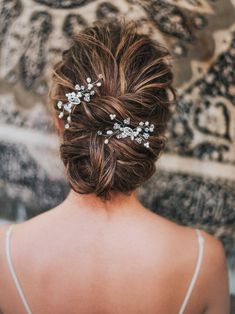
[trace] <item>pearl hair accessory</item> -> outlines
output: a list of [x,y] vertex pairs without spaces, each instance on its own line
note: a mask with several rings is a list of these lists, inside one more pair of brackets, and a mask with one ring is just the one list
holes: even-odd
[[67,117],[67,122],[65,125],[66,130],[70,127],[71,123],[71,114],[74,107],[79,104],[83,101],[88,102],[90,102],[90,98],[95,94],[94,87],[95,86],[99,87],[102,85],[100,81],[103,77],[101,73],[100,75],[99,73],[97,81],[92,82],[90,77],[86,78],[87,84],[87,88],[83,85],[76,84],[75,87],[75,91],[74,91],[70,93],[66,93],[65,95],[67,98],[68,102],[64,104],[63,105],[62,101],[58,101],[57,105],[58,109],[61,109],[61,112],[59,114],[59,118],[61,119],[65,116],[65,112],[66,110],[69,114]]
[[130,125],[130,119],[129,117],[123,120],[123,122],[122,122],[117,119],[115,114],[110,114],[109,116],[111,120],[115,120],[116,121],[113,126],[113,130],[108,130],[104,131],[98,130],[96,134],[105,136],[109,137],[104,140],[105,145],[106,144],[110,143],[109,142],[110,137],[114,136],[115,134],[117,139],[129,137],[133,140],[134,140],[140,144],[143,142],[145,143],[143,144],[146,148],[150,148],[149,143],[147,140],[148,139],[150,135],[149,133],[154,131],[154,124],[150,124],[149,121],[144,121],[146,122],[141,121],[137,127],[133,128]]

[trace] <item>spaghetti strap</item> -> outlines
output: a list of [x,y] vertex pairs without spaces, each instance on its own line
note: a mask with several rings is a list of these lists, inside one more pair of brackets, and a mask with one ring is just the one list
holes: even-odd
[[13,264],[11,256],[10,244],[11,234],[12,236],[13,225],[10,225],[6,232],[6,238],[5,242],[6,246],[5,245],[7,263],[11,274],[14,281],[15,285],[20,297],[24,307],[27,314],[32,314],[32,312],[30,308],[24,295],[23,290],[19,282],[19,280],[17,277]]
[[197,235],[199,251],[198,252],[198,257],[194,273],[188,289],[183,302],[180,309],[179,314],[183,314],[192,292],[196,281],[198,276],[201,264],[204,251],[204,238],[201,233],[199,229],[195,229]]

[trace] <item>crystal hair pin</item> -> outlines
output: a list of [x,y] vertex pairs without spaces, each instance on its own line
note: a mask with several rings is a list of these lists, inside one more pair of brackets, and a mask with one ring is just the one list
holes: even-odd
[[133,140],[134,140],[140,144],[143,142],[145,147],[149,148],[149,142],[146,140],[148,139],[150,135],[149,133],[154,131],[154,124],[150,124],[149,121],[144,121],[146,122],[141,121],[137,127],[133,128],[130,125],[130,119],[129,117],[123,120],[123,122],[122,122],[117,119],[115,114],[110,114],[109,116],[111,120],[115,120],[116,121],[113,126],[113,129],[104,131],[98,130],[96,134],[101,135],[107,137],[104,141],[104,143],[108,145],[110,137],[115,136],[115,134],[117,139],[129,137]]
[[58,116],[61,120],[64,116],[66,111],[68,112],[67,121],[66,125],[65,123],[65,128],[67,129],[70,127],[71,123],[71,115],[72,111],[75,106],[80,104],[82,101],[89,102],[90,102],[90,98],[95,94],[94,86],[100,87],[102,85],[100,81],[103,77],[100,73],[97,80],[93,82],[89,76],[86,80],[87,84],[87,86],[76,84],[75,87],[75,91],[68,93],[65,94],[67,101],[64,105],[62,101],[58,101],[57,106],[61,111]]

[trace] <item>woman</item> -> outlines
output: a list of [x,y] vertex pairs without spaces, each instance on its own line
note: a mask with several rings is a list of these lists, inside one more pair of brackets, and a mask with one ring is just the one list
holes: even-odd
[[25,222],[1,227],[0,234],[0,306],[2,313],[71,314],[121,313],[168,314],[180,313],[201,314],[229,314],[229,298],[226,262],[223,248],[220,242],[206,232],[176,224],[151,212],[140,203],[137,197],[138,188],[155,173],[155,162],[165,146],[164,132],[169,119],[174,98],[171,67],[168,61],[169,52],[147,36],[138,34],[135,24],[123,22],[98,23],[75,36],[71,48],[63,53],[63,58],[54,68],[50,97],[56,126],[61,139],[60,153],[65,166],[67,177],[72,189],[65,201],[58,206]]

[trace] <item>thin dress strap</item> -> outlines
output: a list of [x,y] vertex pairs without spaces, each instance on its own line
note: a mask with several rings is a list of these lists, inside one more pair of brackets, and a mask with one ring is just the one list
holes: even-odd
[[191,295],[194,286],[199,273],[200,268],[202,260],[204,249],[204,238],[201,233],[199,229],[195,229],[197,235],[199,250],[198,257],[194,273],[190,284],[184,300],[180,309],[179,314],[183,314],[185,310],[187,304]]
[[11,255],[10,246],[10,242],[13,226],[12,224],[7,230],[6,235],[6,248],[5,246],[6,252],[6,257],[9,269],[20,297],[24,307],[27,314],[32,314],[32,312],[28,304],[24,295],[23,290],[20,284],[18,279],[12,262]]

